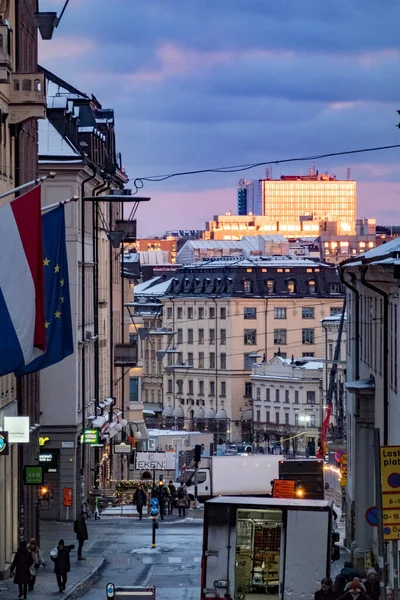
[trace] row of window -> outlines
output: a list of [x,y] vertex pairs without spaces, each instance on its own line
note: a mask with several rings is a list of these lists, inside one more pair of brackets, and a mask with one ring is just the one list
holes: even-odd
[[[202,345],[205,341],[205,330],[202,328],[198,328],[198,337],[195,343],[194,339],[194,329],[187,329],[187,344],[192,344],[196,343]],[[216,343],[216,329],[212,328],[208,330],[208,343],[212,345]],[[222,345],[226,345],[226,329],[220,329],[219,344]],[[183,330],[179,328],[177,330],[177,343],[180,344],[184,343],[183,340]]]
[[[194,353],[190,352],[187,355],[187,360],[185,364],[182,352],[177,353],[175,359],[173,354],[168,354],[168,366],[173,367],[174,365],[179,366],[184,364],[191,367],[195,367],[194,360]],[[216,353],[210,352],[208,356],[208,367],[205,366],[205,352],[198,352],[198,358],[196,368],[203,369],[205,368],[214,369],[216,368]],[[227,369],[226,353],[220,353],[219,357],[220,361],[219,368],[222,369]]]
[[[207,317],[207,310],[203,307],[198,307],[197,319],[202,320]],[[188,320],[193,320],[195,317],[195,312],[193,307],[187,307],[186,315]],[[215,307],[208,307],[208,319],[215,319],[216,315]],[[181,321],[184,317],[183,307],[177,307],[176,318]],[[226,311],[226,307],[220,307],[219,314],[219,319],[225,320],[227,315]],[[172,321],[173,317],[173,307],[167,307],[167,319]]]
[[[287,308],[283,307],[274,307],[274,319],[287,319]],[[314,307],[302,307],[302,319],[315,319],[315,311]],[[342,307],[330,307],[330,316],[335,316],[333,315],[341,314],[342,310]]]
[[[290,414],[285,412],[284,417],[284,425],[291,425],[298,426],[303,424],[300,419],[300,415],[298,413],[294,413],[294,423],[290,423]],[[316,415],[311,415],[307,417],[307,427],[316,427]],[[255,421],[261,422],[261,411],[256,409],[255,414]],[[280,412],[275,412],[275,417],[274,424],[280,424]],[[266,411],[266,423],[272,423],[271,419],[271,415],[270,411]]]
[[[202,380],[198,380],[197,385],[197,395],[205,395],[205,382]],[[195,392],[194,380],[189,379],[187,382],[187,387],[186,394],[194,394]],[[177,391],[178,394],[184,394],[184,382],[181,378],[176,381]],[[208,396],[215,396],[215,381],[208,381]],[[226,381],[219,381],[220,389],[220,396],[226,396]],[[168,378],[167,389],[167,393],[173,394],[173,380]]]
[[[312,405],[316,404],[316,392],[311,390],[306,390],[306,403]],[[277,388],[274,391],[274,402],[279,403],[281,400],[281,390]],[[285,388],[283,396],[284,403],[290,403],[290,390]],[[264,400],[267,402],[271,402],[271,389],[267,387],[265,390],[265,396]],[[256,386],[255,395],[256,400],[262,400],[261,395],[261,388]],[[294,395],[293,404],[299,404],[299,390],[294,390]]]
[[[245,307],[244,310],[243,316],[245,320],[257,319],[257,307]],[[274,307],[274,319],[287,319],[287,308],[283,307]],[[302,319],[315,319],[315,311],[314,307],[302,307]],[[192,320],[195,318],[194,307],[187,307],[187,319]],[[203,307],[198,307],[198,319],[203,320],[206,316],[206,309]],[[342,307],[330,307],[330,316],[333,316],[342,312]],[[208,319],[216,319],[215,307],[209,307],[208,312]],[[222,320],[226,320],[227,314],[225,306],[220,308],[219,318]],[[167,320],[173,320],[173,307],[167,307]],[[177,319],[182,320],[184,315],[183,311],[183,307],[177,307]],[[331,284],[335,286],[340,284]]]

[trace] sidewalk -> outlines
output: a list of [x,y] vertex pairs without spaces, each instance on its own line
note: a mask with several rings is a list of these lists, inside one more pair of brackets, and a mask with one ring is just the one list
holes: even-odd
[[[47,566],[38,570],[34,592],[28,592],[28,598],[40,600],[55,598],[62,600],[66,599],[83,583],[98,571],[104,562],[103,558],[99,556],[90,556],[90,549],[96,542],[95,536],[89,536],[94,538],[85,543],[84,551],[88,551],[85,561],[77,561],[76,547],[71,553],[71,570],[68,576],[67,588],[65,592],[59,593],[56,577],[53,571],[54,567],[49,555],[50,550],[54,548],[59,539],[64,539],[66,544],[77,543],[73,530],[73,523],[51,522],[41,522],[41,549]],[[8,580],[0,581],[0,600],[15,600],[18,596],[18,586],[13,583],[13,579],[9,578]]]
[[[117,516],[124,517],[129,517],[138,518],[138,513],[134,505],[122,505],[115,507],[109,507],[103,510],[100,517],[113,517]],[[186,516],[191,518],[202,519],[204,518],[204,509],[202,505],[199,509],[190,508],[186,512]],[[146,518],[149,516],[147,512],[147,508],[143,508],[143,517]],[[173,517],[178,517],[178,509],[174,507],[174,512]],[[172,517],[168,516],[166,517],[169,519]]]

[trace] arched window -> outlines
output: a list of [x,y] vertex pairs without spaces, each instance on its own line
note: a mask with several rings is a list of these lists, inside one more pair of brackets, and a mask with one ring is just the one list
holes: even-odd
[[289,294],[294,294],[296,291],[295,281],[291,279],[289,281],[288,279],[286,283],[287,287],[287,290]]

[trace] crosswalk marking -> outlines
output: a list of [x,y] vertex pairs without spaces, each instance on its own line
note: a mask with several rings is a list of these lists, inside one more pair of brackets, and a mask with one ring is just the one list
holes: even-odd
[[178,564],[182,563],[182,557],[168,557],[168,562],[171,564]]

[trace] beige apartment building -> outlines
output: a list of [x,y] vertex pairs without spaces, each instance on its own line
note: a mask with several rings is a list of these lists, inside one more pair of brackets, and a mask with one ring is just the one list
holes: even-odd
[[170,283],[163,299],[163,326],[170,335],[166,338],[163,377],[163,415],[168,418],[182,419],[189,424],[228,418],[231,440],[241,439],[243,422],[252,420],[252,393],[251,372],[253,364],[279,355],[283,357],[322,357],[324,352],[324,336],[320,320],[341,311],[343,304],[343,292],[336,269],[310,260],[283,256],[210,259],[180,268]]

